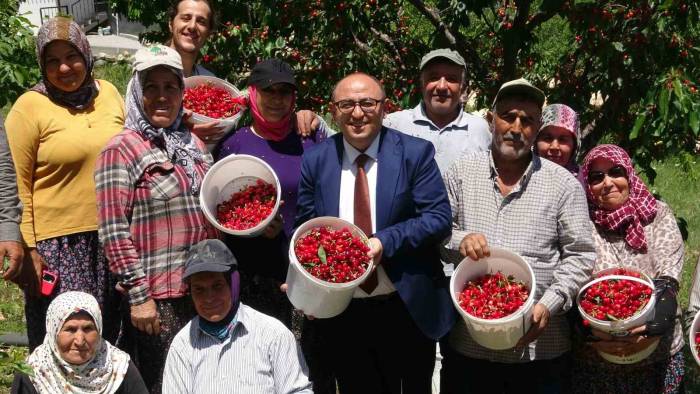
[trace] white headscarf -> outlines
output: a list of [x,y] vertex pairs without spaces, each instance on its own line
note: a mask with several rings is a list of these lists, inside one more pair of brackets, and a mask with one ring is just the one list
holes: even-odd
[[[116,392],[121,385],[128,368],[130,360],[129,355],[118,349],[102,338],[102,318],[98,303],[94,297],[86,293],[74,291],[69,291],[61,294],[52,301],[48,308],[46,322],[46,334],[43,344],[36,348],[28,358],[28,363],[33,369],[35,375],[30,378],[38,394],[72,393],[79,394],[111,394]],[[80,312],[87,313],[94,321],[100,338],[100,342],[94,355],[88,362],[80,365],[74,365],[63,360],[57,347],[57,336],[67,319],[74,314]]]

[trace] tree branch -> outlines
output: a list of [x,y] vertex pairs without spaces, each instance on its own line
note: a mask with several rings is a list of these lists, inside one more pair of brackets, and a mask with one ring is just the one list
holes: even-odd
[[372,26],[370,26],[370,30],[383,42],[394,52],[398,60],[399,67],[403,70],[405,70],[405,65],[403,61],[403,57],[401,54],[399,49],[391,38],[391,37]]

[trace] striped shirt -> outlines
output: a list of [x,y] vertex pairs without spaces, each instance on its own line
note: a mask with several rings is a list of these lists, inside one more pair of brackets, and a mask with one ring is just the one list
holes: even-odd
[[532,267],[536,277],[535,300],[547,307],[551,314],[549,323],[540,337],[521,352],[511,350],[495,351],[479,346],[469,335],[464,322],[460,319],[451,332],[450,343],[457,351],[469,357],[499,362],[511,363],[554,358],[570,350],[569,329],[564,312],[571,308],[579,289],[590,277],[596,256],[585,195],[580,184],[565,168],[534,156],[520,181],[505,198],[500,193],[496,179],[497,173],[490,151],[473,153],[457,161],[445,176],[453,217],[453,234],[443,249],[443,256],[449,262],[460,262],[459,244],[468,233],[484,233],[489,245],[503,247],[521,255]]
[[237,321],[229,338],[222,341],[208,334],[199,328],[199,317],[195,317],[175,336],[168,352],[163,379],[163,393],[174,394],[216,394],[220,393],[259,394],[313,393],[308,377],[307,367],[304,358],[293,334],[280,321],[259,312],[241,303],[236,316]]
[[[190,246],[204,239],[217,237],[216,231],[207,221],[200,209],[198,195],[191,194],[190,181],[183,167],[172,163],[165,152],[136,131],[126,129],[111,140],[98,157],[95,179],[97,194],[100,239],[110,264],[110,270],[118,276],[122,285],[128,289],[129,301],[132,305],[138,305],[151,298],[158,299],[177,298],[187,295],[185,284],[181,280],[186,254]],[[206,163],[196,162],[195,166],[201,180],[212,161],[211,155],[205,154]],[[204,150],[203,144],[196,139],[200,149]]]

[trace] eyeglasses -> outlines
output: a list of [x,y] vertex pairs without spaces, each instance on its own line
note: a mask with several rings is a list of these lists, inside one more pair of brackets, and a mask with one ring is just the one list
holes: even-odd
[[354,111],[355,107],[359,105],[361,110],[365,113],[372,113],[376,111],[378,103],[383,103],[385,100],[385,98],[379,99],[367,98],[363,98],[362,100],[356,101],[348,99],[344,100],[340,100],[332,103],[343,113],[348,114]]
[[627,177],[627,172],[625,168],[621,165],[617,165],[610,168],[607,172],[599,171],[590,171],[587,177],[587,181],[589,185],[596,185],[604,181],[606,176],[613,178]]

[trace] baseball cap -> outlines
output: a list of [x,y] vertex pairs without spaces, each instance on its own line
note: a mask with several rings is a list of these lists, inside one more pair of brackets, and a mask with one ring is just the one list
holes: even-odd
[[179,70],[183,70],[181,58],[178,52],[171,48],[160,44],[139,49],[134,56],[133,69],[140,72],[156,66],[167,66]]
[[283,61],[278,59],[268,59],[258,63],[254,66],[248,79],[248,84],[256,86],[257,88],[264,89],[276,83],[287,83],[297,88],[297,86],[293,71],[290,65]]
[[227,272],[232,269],[237,269],[237,260],[225,244],[221,241],[217,239],[208,239],[199,242],[190,248],[187,255],[185,263],[185,268],[183,276],[183,280],[197,273],[204,272]]
[[443,58],[456,64],[460,66],[465,67],[466,63],[463,57],[457,52],[453,50],[445,48],[442,48],[431,51],[427,54],[423,56],[420,63],[420,67],[421,70],[431,61],[438,58]]
[[530,82],[523,78],[519,78],[519,79],[508,81],[501,86],[493,102],[493,107],[499,101],[506,97],[513,95],[523,95],[531,97],[537,102],[540,108],[544,104],[545,98],[544,92],[533,85]]

